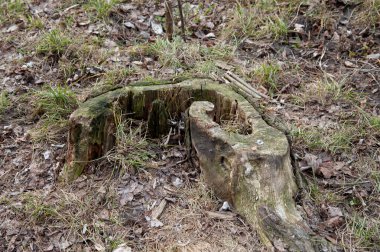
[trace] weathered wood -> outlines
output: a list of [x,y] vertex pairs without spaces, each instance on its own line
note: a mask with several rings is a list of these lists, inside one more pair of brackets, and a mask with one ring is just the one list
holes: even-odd
[[[116,103],[123,113],[137,119],[148,120],[149,127],[158,128],[154,135],[165,134],[165,123],[168,115],[178,115],[188,109],[186,137],[188,145],[193,147],[199,159],[201,170],[206,182],[219,198],[230,203],[256,229],[267,246],[272,247],[273,241],[281,240],[290,251],[311,251],[330,250],[323,239],[314,239],[315,236],[302,219],[296,209],[293,198],[297,189],[291,164],[289,144],[284,134],[266,123],[250,103],[243,97],[225,85],[221,85],[208,80],[196,79],[174,84],[162,85],[130,86],[111,91],[89,100],[82,104],[70,117],[70,130],[68,140],[67,164],[61,176],[63,180],[70,181],[78,177],[89,162],[104,155],[113,147],[115,126],[113,120],[112,105]],[[238,125],[249,125],[250,129],[249,133],[243,135],[236,132],[228,132],[221,127],[220,123],[225,120],[233,120]]]

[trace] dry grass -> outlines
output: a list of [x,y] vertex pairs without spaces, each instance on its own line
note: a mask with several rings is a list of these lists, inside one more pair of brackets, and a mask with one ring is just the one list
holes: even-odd
[[276,1],[266,0],[262,0],[252,5],[243,5],[238,2],[235,9],[231,14],[230,20],[227,25],[225,36],[233,40],[240,40],[246,38],[257,39],[255,40],[264,39],[271,39],[278,40],[284,38],[288,32],[288,19],[293,15],[291,9],[282,9],[276,5]]
[[66,87],[53,87],[48,86],[44,89],[36,92],[33,94],[35,100],[32,102],[34,106],[34,115],[40,119],[34,128],[30,133],[32,137],[35,141],[51,141],[55,139],[68,129],[68,117],[71,113],[78,105],[76,97],[72,91]]
[[108,160],[115,164],[116,168],[121,174],[130,173],[135,173],[139,168],[143,168],[148,160],[149,160],[155,155],[148,150],[149,144],[146,139],[146,122],[131,120],[133,119],[126,119],[124,115],[120,113],[120,108],[116,107],[114,110],[114,118],[116,126],[116,142],[114,151],[111,151],[107,156]]

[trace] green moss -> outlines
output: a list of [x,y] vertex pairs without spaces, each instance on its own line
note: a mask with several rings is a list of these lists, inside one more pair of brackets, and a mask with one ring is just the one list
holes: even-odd
[[[222,105],[223,97],[228,97],[231,101],[235,99],[244,110],[247,116],[254,119],[254,126],[261,129],[254,134],[255,139],[262,139],[265,143],[263,146],[263,152],[279,155],[285,155],[288,150],[288,146],[285,136],[281,137],[278,131],[268,126],[261,118],[257,111],[241,96],[227,86],[218,84],[206,79],[197,79],[193,80],[186,80],[177,85],[165,85],[165,83],[171,83],[174,81],[164,81],[159,84],[144,85],[144,83],[139,82],[126,87],[117,89],[98,96],[85,102],[73,113],[72,117],[75,123],[82,125],[87,128],[76,132],[74,137],[76,155],[76,159],[81,160],[80,155],[87,155],[89,146],[96,145],[101,149],[104,139],[104,129],[106,126],[106,122],[112,115],[112,105],[115,101],[124,103],[124,107],[121,108],[125,113],[130,114],[132,118],[146,120],[148,116],[148,108],[153,101],[159,98],[163,100],[166,106],[171,113],[179,113],[184,111],[193,101],[200,100],[206,100],[215,103],[217,107]],[[253,139],[237,134],[230,136],[231,139],[244,143]],[[278,142],[280,138],[281,144],[276,144],[274,150],[270,142]],[[81,171],[82,164],[78,164],[75,169]],[[266,149],[271,146],[272,149]]]

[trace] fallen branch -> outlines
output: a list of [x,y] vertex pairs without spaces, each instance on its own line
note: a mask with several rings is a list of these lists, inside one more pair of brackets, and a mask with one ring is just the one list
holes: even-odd
[[251,95],[257,98],[263,98],[267,100],[271,100],[272,99],[268,96],[264,94],[263,94],[254,88],[241,78],[235,74],[230,71],[227,71],[224,76],[226,78],[235,84],[240,88],[244,89],[248,91],[248,93],[249,93],[253,94]]
[[229,220],[230,221],[235,220],[236,215],[235,215],[231,213],[223,213],[207,211],[205,212],[210,218],[215,219]]

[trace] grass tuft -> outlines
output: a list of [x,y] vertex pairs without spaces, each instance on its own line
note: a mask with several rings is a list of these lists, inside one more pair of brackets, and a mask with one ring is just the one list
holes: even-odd
[[25,1],[21,0],[0,0],[0,22],[12,22],[12,21],[21,17],[26,14],[28,10]]
[[24,212],[28,214],[35,223],[46,223],[53,220],[57,218],[59,214],[58,213],[57,208],[47,204],[45,204],[41,198],[30,195],[26,195],[25,199],[24,208]]
[[180,37],[175,37],[172,42],[166,39],[159,38],[153,43],[149,45],[145,49],[145,53],[157,57],[160,63],[164,66],[179,68],[181,67],[186,68],[194,68],[196,64],[205,61],[210,61],[218,59],[222,59],[226,60],[231,58],[233,53],[233,49],[229,46],[225,45],[220,45],[212,47],[208,47],[197,44],[189,43],[185,43]]
[[348,228],[351,228],[350,233],[354,235],[356,239],[356,247],[360,247],[365,250],[369,250],[373,249],[377,250],[379,249],[380,235],[380,222],[375,219],[369,219],[366,217],[362,217],[354,213],[353,216],[349,217],[348,221]]
[[29,29],[33,29],[40,30],[44,29],[45,25],[42,19],[40,18],[29,15],[30,16],[27,16],[28,25]]
[[111,86],[116,85],[123,82],[124,81],[130,76],[135,73],[136,70],[133,68],[115,68],[117,69],[113,69],[107,72],[104,77],[105,78],[104,83],[105,85],[109,85]]
[[254,74],[258,79],[261,84],[268,89],[270,95],[273,95],[277,90],[278,92],[278,75],[281,69],[279,65],[274,63],[263,63],[258,67],[254,70]]
[[52,87],[47,87],[46,89],[39,91],[35,93],[36,100],[35,103],[36,110],[35,114],[40,115],[40,119],[35,128],[31,133],[32,138],[37,141],[44,140],[51,140],[55,138],[58,134],[67,128],[68,122],[68,117],[73,110],[77,107],[77,102],[75,94],[67,88],[58,86],[54,88]]
[[51,30],[51,31],[44,34],[38,43],[36,49],[37,53],[47,55],[51,55],[60,56],[64,54],[67,50],[69,46],[72,42],[73,41],[59,30],[55,29]]
[[119,0],[90,0],[84,5],[85,10],[89,11],[93,14],[96,19],[99,19],[104,20],[108,18],[111,11],[115,5],[116,4],[120,2]]
[[300,142],[305,145],[312,150],[323,150],[328,151],[334,154],[339,153],[345,152],[351,150],[353,144],[365,134],[362,129],[358,129],[356,126],[347,124],[341,123],[338,129],[322,129],[310,127],[298,128],[290,132],[296,142]]
[[7,108],[10,104],[10,101],[8,97],[7,92],[3,91],[1,92],[0,93],[0,114],[2,114]]
[[[288,32],[287,20],[291,14],[291,10],[280,10],[275,1],[270,1],[267,0],[263,1],[259,1],[255,4],[247,7],[239,3],[237,4],[232,16],[227,25],[226,36],[231,39],[242,40],[240,39],[248,38],[257,40],[265,38],[278,40],[286,36]],[[281,13],[281,16],[278,14]]]
[[310,86],[305,86],[304,95],[306,100],[311,101],[315,101],[323,105],[327,105],[333,102],[341,100],[347,101],[354,104],[357,100],[358,94],[353,93],[351,89],[346,88],[346,77],[339,80],[335,80],[332,76],[324,75],[324,77],[309,85]]
[[364,0],[360,6],[358,7],[360,8],[357,15],[355,15],[354,22],[355,24],[359,25],[363,25],[371,28],[374,32],[378,29],[380,22],[380,0]]

